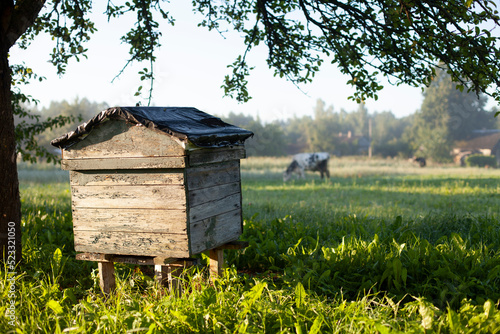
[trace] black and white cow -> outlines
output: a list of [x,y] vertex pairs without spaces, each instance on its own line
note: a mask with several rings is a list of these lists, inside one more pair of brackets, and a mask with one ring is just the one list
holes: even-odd
[[318,152],[316,153],[302,153],[294,155],[292,161],[285,172],[283,174],[283,178],[284,182],[288,181],[292,176],[293,173],[297,173],[299,177],[304,178],[304,170],[315,171],[319,171],[322,179],[325,175],[329,178],[330,176],[328,168],[329,154],[325,152]]

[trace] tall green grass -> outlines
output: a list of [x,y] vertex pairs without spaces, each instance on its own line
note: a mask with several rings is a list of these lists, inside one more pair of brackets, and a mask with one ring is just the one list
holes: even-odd
[[[95,263],[74,260],[69,184],[64,180],[59,180],[50,172],[37,178],[20,174],[23,211],[23,263],[16,276],[16,324],[12,327],[7,317],[0,316],[0,333],[312,333],[495,333],[500,331],[500,240],[499,205],[500,171],[492,170],[433,166],[421,169],[405,161],[334,159],[331,166],[332,178],[326,182],[309,173],[306,180],[297,180],[284,184],[280,176],[289,159],[252,159],[242,161],[242,178],[244,233],[241,239],[249,241],[250,247],[240,251],[225,251],[228,267],[222,278],[210,283],[205,266],[190,268],[183,275],[185,293],[180,297],[159,286],[150,276],[151,268],[116,264],[117,292],[106,298],[100,294]],[[11,283],[7,270],[3,267],[0,282],[0,314],[5,315]]]

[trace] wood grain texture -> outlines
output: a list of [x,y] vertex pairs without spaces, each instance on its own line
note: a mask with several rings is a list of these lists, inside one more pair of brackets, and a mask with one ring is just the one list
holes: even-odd
[[242,232],[241,217],[241,209],[237,209],[232,211],[220,214],[216,216],[197,221],[192,221],[190,224],[190,231],[191,251],[193,255],[207,250],[212,249],[238,239]]
[[209,252],[209,267],[210,277],[212,280],[218,277],[222,276],[225,265],[224,260],[224,253],[222,249],[210,249]]
[[231,161],[218,164],[199,166],[198,167],[186,168],[185,172],[186,174],[186,181],[189,191],[202,188],[207,188],[212,186],[237,182],[240,182],[240,165],[239,161]]
[[77,253],[75,257],[78,260],[88,261],[107,262],[124,263],[138,265],[164,265],[181,267],[185,267],[195,265],[199,263],[199,259],[189,258],[182,258],[182,259],[167,257],[159,256],[155,257],[149,256],[121,255],[112,254],[92,253]]
[[100,281],[100,287],[103,294],[109,294],[116,289],[116,283],[114,273],[114,263],[110,262],[98,262],[98,270]]
[[184,155],[185,150],[180,140],[163,132],[141,126],[134,125],[120,120],[109,120],[94,127],[90,133],[81,141],[70,147],[64,150],[63,156],[66,159],[107,158],[112,157],[154,157]]
[[237,210],[241,210],[241,198],[239,193],[233,194],[223,198],[204,203],[194,207],[190,207],[189,212],[189,218],[191,222],[205,219],[227,212],[237,209]]
[[100,186],[113,185],[162,185],[176,184],[180,185],[184,184],[184,169],[155,169],[153,170],[114,170],[70,171],[70,181],[71,185],[82,186],[91,186],[96,185]]
[[177,258],[184,258],[190,256],[188,246],[188,239],[186,235],[157,233],[119,232],[80,231],[75,234],[75,250],[78,252],[96,252],[106,254],[131,255],[148,256],[159,256]]
[[64,170],[106,170],[129,169],[151,169],[174,168],[184,168],[186,165],[186,157],[182,156],[173,156],[171,157],[161,157],[139,158],[101,158],[79,159],[63,159],[61,162],[61,168]]
[[94,209],[78,208],[73,210],[73,228],[75,233],[82,231],[122,232],[127,232],[131,231],[138,232],[161,233],[168,233],[187,234],[187,215],[185,210],[171,210],[131,209],[111,209],[107,208],[101,209]]
[[179,209],[184,210],[186,206],[186,195],[184,187],[180,185],[157,186],[149,185],[147,186],[71,186],[72,196],[73,208],[88,208],[117,209],[121,208],[126,209],[134,208],[139,209]]
[[192,190],[188,192],[189,202],[190,207],[193,208],[199,205],[206,203],[214,202],[218,202],[232,195],[240,193],[241,189],[239,181],[233,183],[216,185],[214,186]]
[[245,158],[246,154],[245,150],[243,146],[233,146],[235,147],[219,148],[212,148],[200,149],[189,151],[189,166],[196,166],[200,165],[217,163],[234,160],[239,160]]

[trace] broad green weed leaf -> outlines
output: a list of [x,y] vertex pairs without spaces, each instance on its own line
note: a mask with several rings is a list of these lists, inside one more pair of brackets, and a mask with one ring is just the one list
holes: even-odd
[[245,333],[247,332],[247,328],[249,324],[249,322],[247,318],[245,318],[239,325],[237,329],[237,333]]
[[61,262],[62,257],[62,253],[60,249],[58,247],[53,254],[53,258],[54,264],[56,264],[58,268]]
[[263,282],[259,282],[261,283],[256,284],[251,290],[246,293],[243,302],[243,304],[245,307],[240,315],[241,317],[245,317],[246,315],[250,310],[253,304],[260,298],[265,287],[267,287],[267,283]]
[[420,300],[419,301],[419,312],[422,318],[422,322],[421,323],[423,328],[427,330],[432,328],[433,322],[434,312],[424,301]]
[[452,332],[458,332],[459,327],[458,326],[460,325],[459,318],[456,312],[450,308],[448,307],[447,319],[448,325],[450,328]]
[[493,305],[491,301],[492,300],[488,300],[484,303],[483,307],[484,309],[484,313],[486,317],[487,318],[491,317],[493,313]]
[[378,322],[375,325],[375,327],[378,333],[382,334],[386,334],[390,333],[390,328],[383,324],[384,323]]
[[310,331],[309,329],[309,334],[315,334],[320,333],[321,327],[324,320],[324,317],[320,314],[319,314],[314,321],[312,326],[311,327]]
[[46,305],[48,307],[51,309],[58,315],[63,313],[63,309],[59,302],[51,299],[51,300],[48,301]]
[[305,302],[306,292],[302,284],[299,282],[296,287],[295,292],[295,301],[297,308],[300,308]]
[[319,281],[325,280],[325,279],[329,278],[331,271],[329,270],[325,270],[327,271],[323,272],[319,278]]
[[67,300],[68,299],[73,303],[77,303],[77,300],[73,292],[73,288],[66,288],[65,290],[64,288],[63,299],[63,300]]
[[301,334],[303,333],[301,325],[298,321],[297,323],[293,324],[295,325],[295,329],[297,334]]

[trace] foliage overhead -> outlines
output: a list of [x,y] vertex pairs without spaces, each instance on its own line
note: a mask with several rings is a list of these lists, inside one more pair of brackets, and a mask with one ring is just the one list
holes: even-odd
[[[368,98],[377,98],[377,92],[383,88],[378,82],[379,75],[386,76],[393,84],[408,84],[414,86],[429,85],[435,75],[435,65],[444,64],[459,88],[479,92],[486,92],[492,87],[491,95],[500,101],[499,85],[500,81],[500,49],[493,31],[500,23],[496,4],[489,0],[474,0],[443,2],[431,0],[418,1],[372,0],[340,1],[303,0],[283,1],[278,0],[234,1],[192,0],[193,10],[204,14],[205,18],[199,25],[221,31],[229,27],[243,34],[246,49],[230,66],[233,72],[224,79],[224,92],[242,102],[251,99],[246,86],[251,67],[247,62],[247,53],[263,42],[269,50],[267,62],[277,76],[284,77],[297,84],[311,81],[325,59],[337,65],[341,71],[349,77],[348,83],[357,89],[351,99],[362,101]],[[41,32],[49,33],[56,42],[51,56],[59,74],[64,73],[69,59],[85,57],[85,43],[96,30],[88,16],[92,8],[92,0],[52,0],[18,42],[20,47],[27,47],[32,39]],[[140,71],[141,80],[150,81],[149,101],[151,97],[154,76],[152,64],[155,60],[155,51],[160,45],[160,26],[154,13],[158,13],[170,24],[174,25],[174,18],[162,7],[174,6],[158,0],[136,0],[117,5],[108,0],[105,14],[109,20],[131,13],[137,16],[135,24],[120,40],[130,46],[129,57],[124,68],[133,62],[149,62],[149,66]]]
[[377,92],[383,88],[377,81],[380,74],[394,84],[407,84],[413,86],[429,85],[435,75],[434,66],[446,63],[448,72],[461,90],[465,89],[476,92],[485,92],[493,85],[492,96],[500,101],[499,88],[500,78],[498,38],[491,34],[500,22],[496,5],[493,1],[451,1],[445,2],[430,0],[417,1],[373,0],[341,1],[302,0],[286,1],[270,0],[217,2],[207,0],[192,2],[196,9],[205,14],[207,18],[200,24],[211,29],[219,29],[227,24],[245,35],[246,50],[231,66],[233,70],[232,76],[226,76],[225,93],[243,101],[249,100],[245,78],[250,68],[246,61],[246,54],[255,46],[265,42],[269,51],[267,62],[277,76],[285,77],[295,83],[309,82],[319,70],[325,56],[349,77],[348,83],[357,89],[351,98],[360,102],[368,98],[377,98]]

